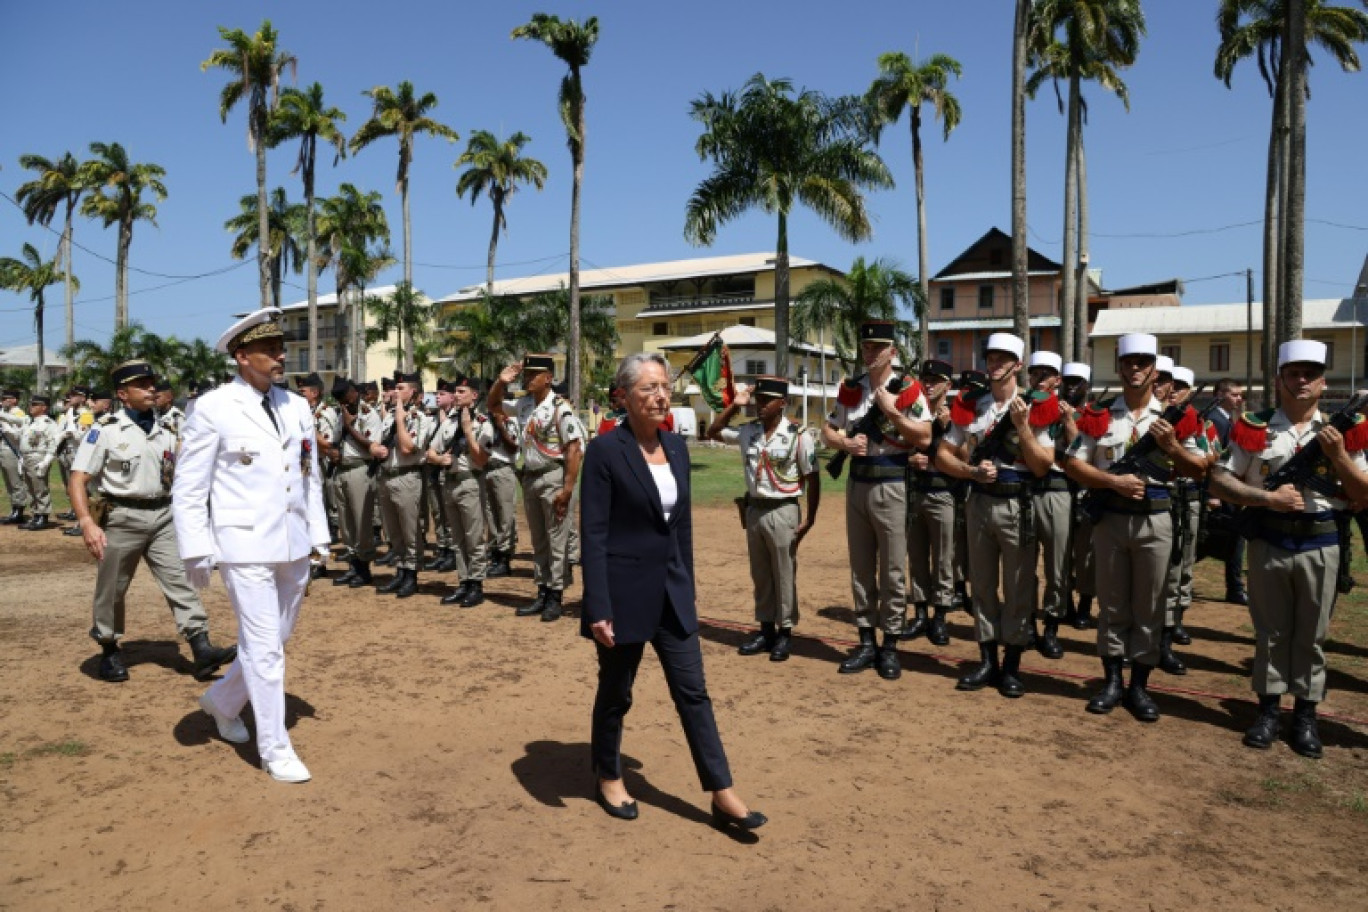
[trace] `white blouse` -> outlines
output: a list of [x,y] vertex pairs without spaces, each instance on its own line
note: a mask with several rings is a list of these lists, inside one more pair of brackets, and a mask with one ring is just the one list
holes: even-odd
[[659,493],[664,516],[668,521],[678,501],[678,491],[677,484],[669,464],[659,465],[647,463]]

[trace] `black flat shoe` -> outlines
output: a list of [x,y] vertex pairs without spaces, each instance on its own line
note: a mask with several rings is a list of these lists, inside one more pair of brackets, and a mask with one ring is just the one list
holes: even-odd
[[596,781],[594,788],[596,802],[609,816],[623,820],[635,820],[640,816],[637,801],[630,801],[616,806],[609,803]]
[[753,831],[764,825],[767,821],[767,817],[758,811],[751,811],[743,818],[734,816],[722,810],[713,802],[711,806],[713,825],[719,828],[724,828],[729,825],[734,826],[746,831]]

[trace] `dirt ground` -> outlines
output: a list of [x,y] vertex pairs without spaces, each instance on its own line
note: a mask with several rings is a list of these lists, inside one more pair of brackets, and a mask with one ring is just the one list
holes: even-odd
[[[751,615],[744,547],[731,506],[696,509],[698,579],[709,684],[740,793],[772,821],[747,842],[713,830],[654,657],[644,664],[626,734],[627,785],[643,806],[638,822],[614,822],[592,803],[587,741],[594,682],[593,651],[570,618],[554,625],[514,617],[512,608],[531,592],[525,540],[517,577],[489,583],[490,601],[476,609],[441,608],[442,577],[424,573],[422,594],[407,601],[315,583],[290,650],[287,686],[293,741],[316,778],[306,786],[277,785],[258,769],[252,744],[237,748],[216,738],[161,598],[144,567],[130,595],[128,654],[133,680],[118,686],[98,682],[88,627],[93,565],[77,539],[0,529],[0,790],[0,909],[22,909],[502,909],[1274,909],[1363,908],[1368,850],[1368,650],[1332,639],[1325,760],[1303,761],[1281,743],[1266,753],[1242,748],[1239,734],[1254,718],[1246,677],[1253,642],[1244,610],[1203,600],[1190,614],[1189,676],[1156,678],[1163,720],[1145,727],[1123,711],[1097,718],[1083,711],[1097,668],[1091,634],[1069,630],[1062,662],[1027,655],[1025,699],[955,692],[959,664],[976,655],[966,614],[955,614],[952,645],[907,644],[901,681],[835,674],[851,632],[842,502],[833,496],[801,553],[801,639],[786,665],[734,653]],[[235,623],[217,578],[206,596],[216,639],[233,640]]]

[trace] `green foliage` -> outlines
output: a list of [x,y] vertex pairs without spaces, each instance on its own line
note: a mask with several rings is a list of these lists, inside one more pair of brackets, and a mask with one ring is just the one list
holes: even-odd
[[169,193],[161,179],[167,174],[161,166],[150,163],[132,163],[121,144],[93,142],[89,148],[96,157],[82,166],[80,179],[95,192],[87,196],[81,207],[82,214],[102,221],[104,228],[116,223],[131,228],[133,221],[144,220],[156,225],[156,204],[143,202],[143,193],[148,192],[158,201],[164,201]]
[[66,208],[68,221],[80,198],[87,189],[86,178],[81,165],[69,151],[59,159],[52,160],[33,154],[20,155],[20,166],[36,173],[36,177],[20,186],[15,194],[29,224],[48,226],[61,208]]
[[[1139,0],[1038,0],[1033,10],[1028,67],[1032,70],[1026,81],[1026,92],[1033,98],[1047,79],[1054,84],[1061,111],[1065,105],[1058,92],[1058,82],[1075,78],[1096,83],[1116,95],[1129,110],[1128,88],[1119,75],[1120,70],[1132,66],[1137,58],[1141,38],[1146,34],[1146,22]],[[1086,116],[1086,101],[1082,106]]]
[[961,64],[949,55],[937,54],[916,66],[904,52],[888,52],[880,55],[877,61],[880,73],[864,97],[873,117],[871,127],[873,139],[877,143],[884,126],[896,123],[906,108],[914,132],[919,131],[920,109],[923,104],[930,104],[942,125],[944,139],[948,139],[962,118],[962,108],[957,98],[948,89],[950,77],[960,78],[962,74]]
[[514,29],[511,34],[512,39],[523,39],[541,42],[559,59],[567,65],[567,73],[561,83],[558,98],[560,116],[567,132],[567,144],[576,163],[581,161],[583,152],[583,121],[585,101],[580,70],[588,64],[599,35],[598,17],[589,17],[582,25],[573,19],[561,20],[558,16],[536,12],[529,22]]
[[350,141],[350,151],[354,154],[379,139],[394,136],[399,140],[399,160],[396,184],[401,193],[406,193],[414,137],[424,134],[441,137],[453,142],[459,138],[456,131],[430,117],[428,113],[439,104],[435,93],[416,94],[412,82],[402,80],[395,91],[385,86],[376,86],[362,93],[373,101],[372,115],[359,129]]
[[[1229,87],[1235,67],[1242,60],[1253,57],[1270,95],[1274,95],[1284,53],[1282,44],[1287,11],[1287,0],[1221,0],[1217,16],[1217,23],[1220,39],[1214,66],[1215,75]],[[1331,55],[1345,72],[1359,72],[1361,63],[1355,45],[1368,41],[1368,13],[1348,6],[1332,6],[1320,0],[1304,0],[1306,45],[1316,45]]]
[[[284,274],[287,270],[299,274],[303,269],[307,241],[306,208],[304,204],[288,202],[285,189],[279,186],[270,192],[267,213],[268,244],[266,253],[270,263],[273,300],[276,307],[282,306],[281,293]],[[259,243],[260,225],[257,194],[244,194],[240,199],[240,212],[224,222],[224,229],[234,233],[230,250],[233,259],[244,259],[250,249]]]
[[233,372],[232,362],[200,338],[185,342],[173,336],[163,337],[148,331],[140,323],[134,322],[115,330],[106,346],[91,340],[80,340],[60,352],[69,362],[71,383],[109,388],[112,369],[129,360],[145,360],[161,375],[180,387],[190,380],[205,380],[222,377]]
[[388,252],[390,231],[378,191],[362,192],[350,183],[342,183],[338,195],[321,199],[316,227],[320,245],[319,251],[320,267],[331,265],[335,267],[338,292],[362,287],[372,281],[379,272],[395,262]]
[[248,144],[253,151],[264,138],[268,127],[270,112],[278,96],[280,79],[287,67],[293,72],[297,62],[296,56],[277,48],[278,34],[269,20],[265,20],[255,34],[249,35],[242,30],[219,27],[219,35],[229,46],[214,50],[201,65],[202,72],[214,68],[225,70],[231,76],[220,94],[220,116],[225,124],[230,111],[245,98],[248,110]]
[[[916,279],[898,267],[897,262],[881,258],[867,264],[864,257],[857,257],[845,278],[827,278],[816,281],[804,288],[795,301],[793,315],[793,335],[800,338],[815,338],[820,333],[836,350],[838,358],[847,371],[852,371],[859,362],[859,327],[865,321],[875,319],[896,321],[899,338],[905,340],[915,337],[911,322],[903,314],[909,314],[919,319],[924,315],[925,305]],[[911,363],[904,351],[904,364]]]

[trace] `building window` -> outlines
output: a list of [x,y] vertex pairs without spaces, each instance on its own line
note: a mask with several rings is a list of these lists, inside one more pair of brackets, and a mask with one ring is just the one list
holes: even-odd
[[1328,338],[1321,338],[1309,337],[1316,341],[1322,342],[1326,347],[1326,361],[1325,366],[1327,371],[1334,369],[1334,349],[1333,340]]
[[745,374],[752,375],[761,375],[766,373],[766,362],[763,360],[745,360]]
[[950,340],[942,339],[937,341],[936,346],[936,357],[942,360],[949,362],[952,356],[952,344]]
[[983,285],[979,287],[978,297],[980,309],[992,309],[994,302],[994,286],[990,285]]
[[738,321],[739,325],[750,327],[756,327],[756,319],[753,317],[741,317]]
[[940,290],[940,300],[941,310],[946,311],[950,311],[954,309],[955,301],[955,289],[952,287],[945,287]]
[[1176,341],[1165,341],[1161,340],[1159,344],[1159,354],[1171,358],[1176,365],[1181,364],[1181,343]]
[[1209,357],[1209,370],[1215,373],[1222,373],[1228,371],[1230,367],[1230,344],[1226,342],[1214,342],[1210,344]]
[[651,324],[652,328],[651,333],[654,336],[664,336],[669,335],[668,328],[668,323],[664,321],[654,322]]

